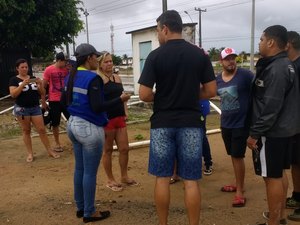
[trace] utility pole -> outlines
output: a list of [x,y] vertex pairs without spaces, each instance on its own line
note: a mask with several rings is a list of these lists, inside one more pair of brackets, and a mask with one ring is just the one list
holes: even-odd
[[75,52],[75,40],[74,36],[72,36],[72,40],[73,48],[73,55]]
[[114,52],[114,27],[112,23],[110,27],[111,33],[110,37],[111,35],[111,53],[113,56]]
[[162,4],[163,12],[167,11],[167,0],[162,0]]
[[254,42],[255,26],[255,0],[252,0],[252,13],[251,30],[251,44],[250,61],[250,69],[254,74]]
[[64,44],[66,45],[66,52],[68,56],[69,58],[70,56],[69,43]]
[[88,24],[88,18],[87,18],[89,14],[87,11],[87,9],[85,9],[84,14],[86,18],[86,27],[87,39],[87,43],[89,43],[89,37]]
[[207,12],[207,9],[203,9],[203,10],[200,8],[195,7],[195,10],[199,12],[199,47],[202,47],[202,43],[201,30],[202,30],[201,17],[202,12]]

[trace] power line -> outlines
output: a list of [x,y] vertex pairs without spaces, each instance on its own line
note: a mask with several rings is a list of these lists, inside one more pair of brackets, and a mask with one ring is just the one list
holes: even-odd
[[[138,25],[136,26],[140,26],[144,24],[148,24],[153,23],[154,20],[155,22],[155,18],[153,16],[152,19],[151,19],[140,21],[135,22],[131,23],[124,23],[117,25],[116,26],[116,30],[118,26],[127,27],[132,27],[134,26],[130,26],[134,23]],[[223,5],[233,1],[225,1],[217,4],[223,4]],[[92,24],[96,24],[98,25],[98,22],[96,21],[90,21],[90,25]],[[122,17],[118,17],[118,19],[127,18],[128,18],[128,16],[127,14]],[[141,16],[139,15],[135,15],[137,16],[131,16],[132,20],[135,20],[133,19]],[[215,4],[209,4],[211,5],[207,5],[208,7],[217,5]],[[116,10],[115,9],[115,8],[110,9],[110,11]],[[136,4],[139,2],[134,2],[131,4]],[[108,30],[108,24],[106,28],[103,29]],[[245,2],[243,3],[237,3],[240,4],[245,4]],[[180,4],[175,4],[175,6],[178,5],[182,5]],[[224,6],[217,8],[218,9],[224,7]],[[114,22],[115,24],[119,24],[115,21]],[[108,16],[106,15],[105,17],[107,18]],[[112,1],[115,2],[119,2],[117,1]],[[191,15],[194,15],[192,12]],[[227,6],[225,5],[225,7],[229,7]],[[146,23],[143,21],[147,21]],[[247,1],[246,3],[248,3]],[[101,5],[103,5],[102,3]],[[215,8],[214,10],[216,10]],[[111,15],[113,15],[112,13]]]
[[122,0],[114,0],[116,1],[111,1],[105,4],[101,4],[94,7],[88,9],[90,12],[95,10],[100,7],[110,6],[114,3],[121,1]]
[[[127,14],[120,14],[123,16],[117,16],[116,10],[117,10],[123,7],[124,9],[124,3],[118,5],[119,7],[105,7],[109,4],[96,5],[99,7],[94,7],[93,14],[90,18],[90,24],[95,24],[97,20],[93,19],[91,22],[91,18],[95,17],[101,10],[105,14],[104,18],[97,23],[97,29],[93,29],[91,33],[96,34],[109,32],[109,25],[101,26],[99,29],[99,24],[106,22],[108,17],[111,15],[116,15],[114,18],[121,21],[119,23],[114,20],[115,27],[115,31],[121,31],[130,28],[138,29],[144,25],[154,25],[157,14],[156,9],[161,10],[161,5],[158,5],[145,12],[144,17],[150,15],[151,18],[143,20],[138,20],[134,18],[140,18],[140,15],[134,15],[126,13]],[[207,4],[208,12],[209,14],[213,11],[219,10],[244,4],[247,4],[251,2],[251,0],[247,0],[242,2],[230,1],[224,1],[220,3],[214,4]],[[224,41],[249,39],[249,37],[233,36],[231,37],[225,37],[223,40],[222,37],[216,37],[204,38],[203,41],[204,43],[216,41],[217,42]],[[169,1],[171,9],[177,6],[185,5],[185,9],[192,5],[197,4],[192,1],[184,1],[178,4],[173,4],[172,6],[172,1]],[[137,0],[135,1],[130,1],[131,5],[127,4],[127,6],[137,5],[145,1]],[[134,22],[130,22],[124,23],[123,21],[127,18]],[[295,20],[292,21],[295,23],[295,30],[300,30],[296,26]],[[119,0],[117,1],[110,1],[115,4],[120,1]],[[99,9],[100,6],[105,6],[104,9]],[[190,13],[190,15],[196,15],[197,12],[193,13]],[[255,0],[258,2],[264,1],[266,0]],[[176,10],[179,12],[180,14],[180,10]],[[181,11],[184,13],[184,10]],[[125,2],[129,3],[128,1]]]
[[94,12],[92,15],[96,15],[100,13],[103,13],[108,12],[127,7],[133,5],[138,4],[147,0],[136,0],[136,2],[129,1],[131,2],[129,3],[124,2],[120,4],[117,5],[119,6],[113,6],[109,7],[109,8]]
[[[144,20],[130,23],[120,24],[115,26],[115,27],[117,31],[118,27],[122,27],[126,28],[133,27],[132,24],[136,24],[140,26],[146,24],[154,23],[152,22],[155,21],[156,18],[152,18],[150,19]],[[250,1],[248,0],[247,2],[237,3],[229,5],[227,5],[212,9],[209,9],[209,12],[223,8],[226,8],[231,6],[235,6],[237,5],[249,3],[251,0]],[[204,7],[209,7],[217,5],[217,4],[211,4]],[[224,2],[218,4],[223,4],[233,1],[226,1]],[[135,16],[129,18],[140,17],[140,15],[139,15]],[[126,17],[127,18],[128,18],[127,14],[123,16],[125,17],[119,17],[122,18]],[[194,15],[197,13],[192,13],[189,15]],[[94,24],[97,22],[93,22],[89,24]],[[133,3],[131,4],[137,4],[135,3],[137,2]],[[108,30],[108,28],[106,28],[104,29]],[[182,4],[178,4],[176,5],[180,5]],[[97,15],[95,14],[94,14],[92,15]],[[117,23],[115,22],[114,22],[115,24]]]

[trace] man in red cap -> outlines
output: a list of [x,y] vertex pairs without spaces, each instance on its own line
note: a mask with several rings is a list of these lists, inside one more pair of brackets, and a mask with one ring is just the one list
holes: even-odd
[[220,58],[220,62],[223,68],[223,70],[216,78],[218,90],[217,92],[220,97],[221,103],[221,124],[222,136],[227,153],[231,158],[233,166],[235,178],[235,184],[226,185],[221,188],[221,191],[226,192],[236,192],[235,196],[232,203],[232,207],[245,207],[246,199],[243,194],[244,190],[244,186],[245,168],[244,159],[246,148],[246,142],[248,135],[248,129],[245,123],[248,109],[251,85],[254,76],[250,71],[243,69],[237,67],[236,59],[237,55],[234,49],[230,48],[225,48],[221,53]]

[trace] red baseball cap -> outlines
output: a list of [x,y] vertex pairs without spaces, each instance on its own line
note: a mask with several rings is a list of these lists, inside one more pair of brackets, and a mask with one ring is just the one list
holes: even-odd
[[236,51],[232,48],[226,47],[226,48],[222,50],[220,55],[221,57],[221,59],[225,59],[226,57],[230,55],[234,55],[237,56]]

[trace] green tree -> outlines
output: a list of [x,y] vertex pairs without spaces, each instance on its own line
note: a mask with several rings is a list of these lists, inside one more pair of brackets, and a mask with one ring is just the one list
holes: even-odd
[[242,51],[239,55],[242,57],[243,61],[246,61],[247,59],[247,53],[244,51]]
[[112,57],[112,58],[114,65],[121,65],[122,63],[122,58],[119,56],[113,54]]
[[79,14],[82,4],[80,0],[25,0],[0,0],[0,47],[28,47],[31,51],[33,55],[38,57],[47,55],[62,44],[71,42],[73,36],[77,36],[79,32],[83,29],[83,23],[79,18]]
[[236,58],[236,62],[239,63],[243,63],[243,57],[240,55],[239,54]]
[[215,59],[217,54],[218,54],[217,51],[218,50],[214,47],[213,47],[208,50],[209,56],[209,57],[211,60],[212,61],[217,61],[213,59]]
[[212,62],[213,61],[218,61],[220,59],[220,55],[221,51],[225,48],[224,47],[217,49],[214,47],[213,47],[208,50],[209,56]]

